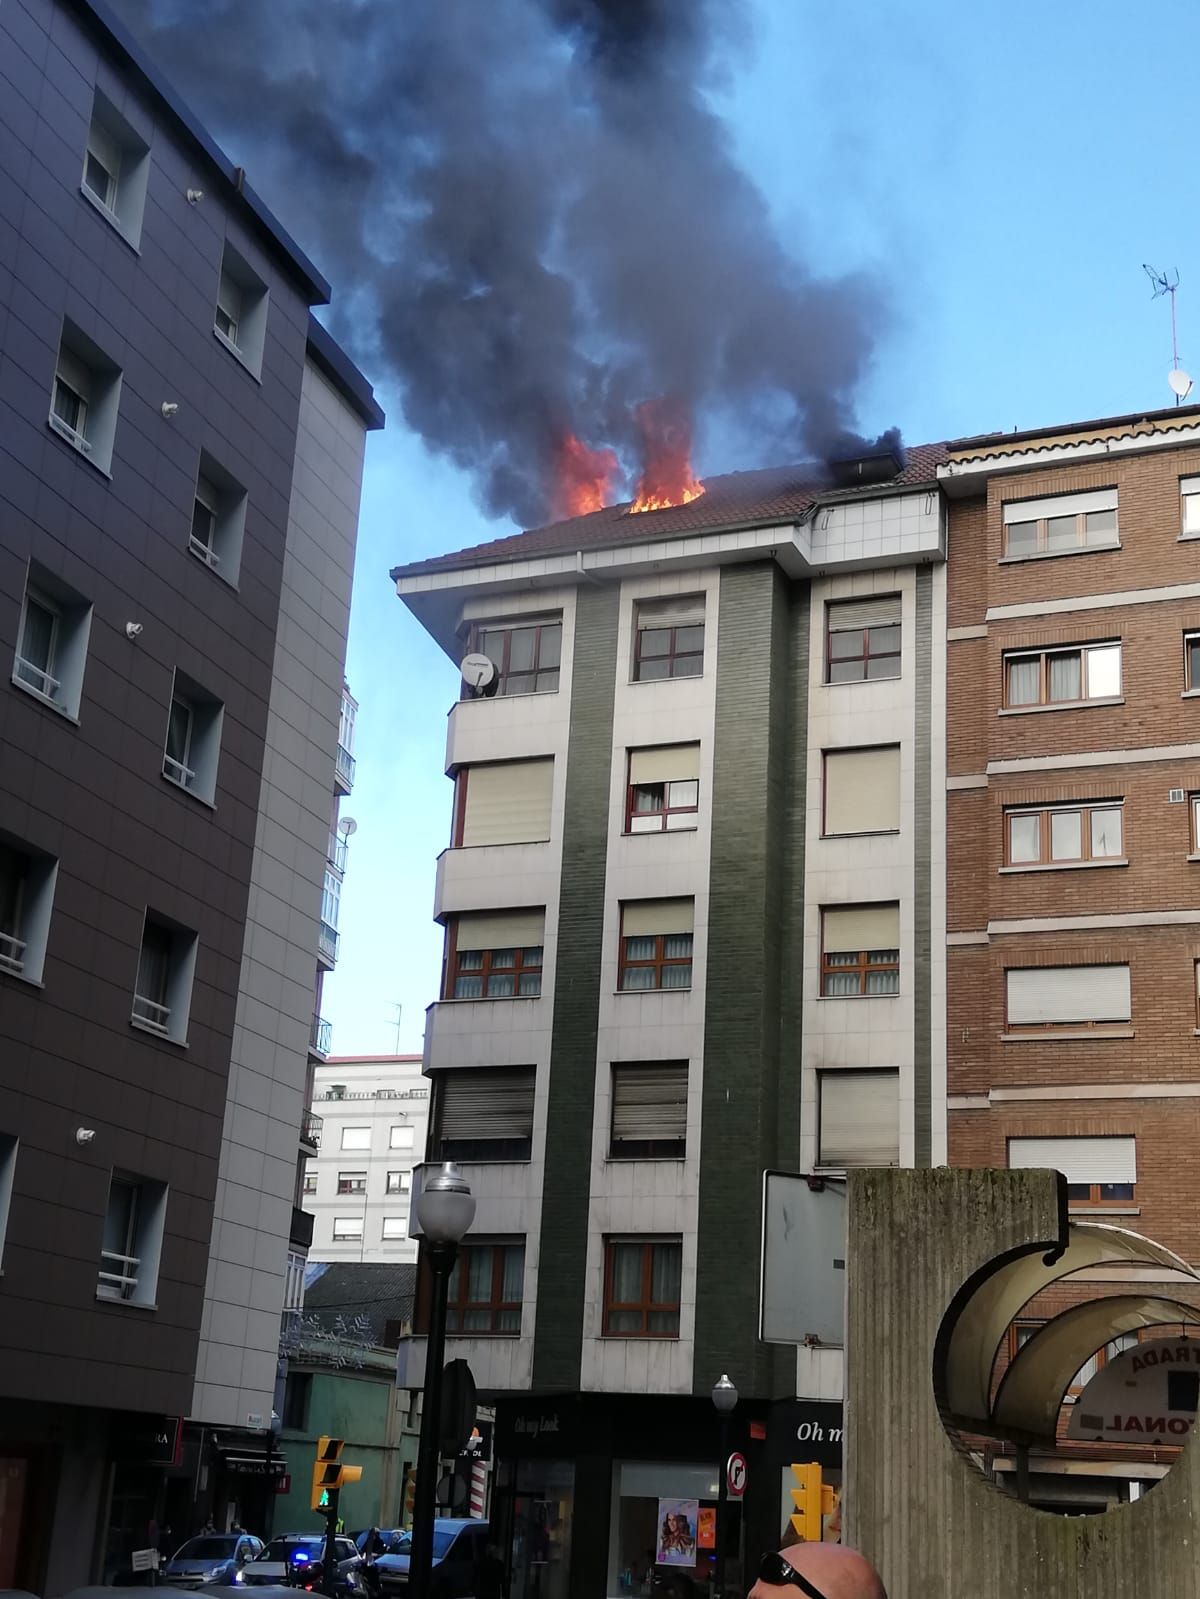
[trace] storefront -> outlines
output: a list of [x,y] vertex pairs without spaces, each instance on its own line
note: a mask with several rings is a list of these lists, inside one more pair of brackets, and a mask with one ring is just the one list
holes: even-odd
[[[764,1527],[764,1537],[769,1541],[772,1527],[780,1545],[787,1532],[793,1504],[791,1493],[795,1480],[791,1471],[792,1464],[815,1463],[821,1467],[823,1481],[840,1490],[842,1479],[843,1445],[843,1405],[839,1402],[790,1399],[774,1403],[769,1409],[764,1457],[765,1488],[774,1483],[777,1496],[774,1520]],[[761,1508],[766,1512],[768,1495],[764,1494]]]

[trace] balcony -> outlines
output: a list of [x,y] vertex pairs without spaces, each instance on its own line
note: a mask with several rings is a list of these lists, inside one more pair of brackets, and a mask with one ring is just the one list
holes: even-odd
[[292,1249],[306,1253],[311,1248],[314,1226],[314,1216],[293,1205],[289,1235],[289,1244]]
[[339,742],[337,746],[335,760],[335,780],[345,794],[349,794],[355,778],[356,762],[355,758],[343,744]]
[[311,1021],[310,1040],[310,1051],[323,1059],[331,1052],[332,1038],[332,1025],[330,1021],[314,1014]]
[[331,829],[329,836],[327,851],[327,865],[340,873],[344,874],[347,855],[347,838]]
[[319,922],[318,943],[318,955],[332,967],[337,961],[340,942],[340,936],[336,929],[323,919]]
[[305,1113],[300,1132],[300,1145],[314,1154],[319,1150],[323,1128],[323,1118],[310,1111]]

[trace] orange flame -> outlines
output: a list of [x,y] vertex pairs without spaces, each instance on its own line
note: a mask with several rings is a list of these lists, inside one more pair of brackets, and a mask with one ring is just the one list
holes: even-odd
[[641,436],[641,450],[643,465],[630,513],[637,513],[684,504],[699,497],[704,491],[704,486],[693,472],[690,461],[692,438],[691,417],[682,402],[671,396],[661,396],[644,402],[635,408],[636,423]]
[[566,433],[560,440],[555,457],[552,502],[553,519],[559,520],[599,510],[609,503],[613,482],[620,470],[617,454],[611,449],[591,449],[572,433]]

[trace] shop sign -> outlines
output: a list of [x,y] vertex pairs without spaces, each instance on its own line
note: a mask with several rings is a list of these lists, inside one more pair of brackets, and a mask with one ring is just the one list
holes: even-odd
[[1067,1438],[1094,1441],[1182,1443],[1193,1432],[1200,1395],[1200,1340],[1184,1337],[1155,1339],[1135,1345],[1112,1358],[1094,1375],[1072,1408]]
[[285,1495],[291,1492],[292,1479],[290,1473],[285,1473],[275,1479],[274,1492],[278,1495]]
[[139,1461],[144,1463],[171,1466],[177,1466],[182,1458],[183,1418],[155,1415],[128,1415],[121,1424],[116,1437],[115,1452],[122,1459]]
[[477,1462],[489,1462],[492,1457],[493,1423],[488,1420],[476,1421],[465,1446],[459,1453],[459,1458]]
[[227,1471],[235,1475],[280,1478],[286,1475],[286,1460],[282,1457],[273,1457],[269,1460],[263,1457],[239,1456],[225,1456],[224,1463]]
[[843,1407],[839,1402],[808,1400],[781,1401],[772,1407],[768,1422],[768,1451],[771,1462],[785,1465],[793,1461],[810,1461],[828,1468],[840,1468],[842,1464],[843,1436]]
[[515,1457],[569,1458],[576,1454],[577,1412],[574,1404],[550,1399],[498,1405],[495,1426],[495,1450],[498,1458]]

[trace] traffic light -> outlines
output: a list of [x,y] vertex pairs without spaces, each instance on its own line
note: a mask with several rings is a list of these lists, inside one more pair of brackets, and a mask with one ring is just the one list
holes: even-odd
[[363,1467],[351,1465],[342,1465],[340,1460],[345,1440],[321,1436],[318,1441],[316,1459],[313,1466],[312,1479],[311,1509],[326,1512],[332,1507],[333,1496],[343,1485],[359,1481],[363,1473]]
[[823,1484],[821,1468],[817,1463],[791,1464],[791,1470],[799,1486],[790,1489],[795,1509],[789,1520],[794,1530],[804,1541],[822,1541],[822,1517],[831,1514],[836,1504],[836,1492],[833,1487]]

